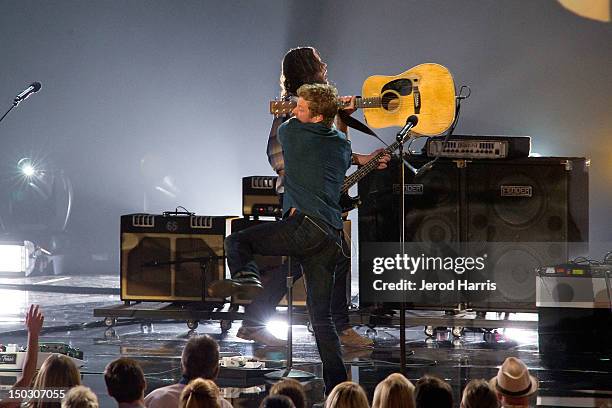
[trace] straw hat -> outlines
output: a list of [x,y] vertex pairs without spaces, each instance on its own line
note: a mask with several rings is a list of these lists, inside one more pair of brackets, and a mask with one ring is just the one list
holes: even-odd
[[527,366],[519,359],[512,357],[508,357],[501,366],[496,377],[492,378],[489,382],[493,389],[505,396],[514,397],[526,397],[535,393],[538,389],[539,384],[537,379],[529,374]]

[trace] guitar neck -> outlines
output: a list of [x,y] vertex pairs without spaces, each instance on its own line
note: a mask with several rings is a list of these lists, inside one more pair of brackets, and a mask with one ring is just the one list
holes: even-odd
[[381,107],[382,105],[382,98],[380,97],[356,97],[355,103],[355,107],[360,109],[367,108],[374,108]]
[[350,176],[346,177],[341,190],[342,193],[345,193],[355,184],[372,171],[378,167],[380,158],[386,154],[390,154],[398,148],[400,143],[398,140],[380,152],[364,165],[360,167],[357,171],[353,172]]

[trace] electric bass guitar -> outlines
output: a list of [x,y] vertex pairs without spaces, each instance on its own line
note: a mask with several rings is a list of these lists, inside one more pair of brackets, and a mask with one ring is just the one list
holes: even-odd
[[358,207],[361,203],[359,196],[352,197],[348,194],[348,190],[372,171],[378,168],[380,158],[386,154],[391,154],[398,149],[401,142],[397,141],[384,149],[353,173],[345,178],[341,190],[340,205],[342,213],[346,213]]
[[[414,67],[396,76],[387,76],[377,75],[367,78],[362,87],[362,96],[356,97],[356,107],[363,109],[366,122],[371,128],[381,128],[393,126],[404,126],[407,118],[413,114],[418,116],[418,123],[411,131],[417,134],[425,136],[434,136],[442,134],[449,128],[455,117],[455,87],[453,77],[447,68],[441,65],[433,63],[425,63]],[[276,100],[270,102],[270,113],[278,116],[291,113],[296,104],[296,100],[280,101]]]

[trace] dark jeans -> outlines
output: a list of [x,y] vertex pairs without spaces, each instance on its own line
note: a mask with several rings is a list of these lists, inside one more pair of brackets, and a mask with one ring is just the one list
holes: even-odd
[[347,380],[347,375],[342,358],[339,338],[332,321],[331,306],[334,283],[334,274],[343,243],[342,232],[334,229],[322,221],[296,211],[296,214],[278,222],[263,224],[246,229],[230,235],[225,241],[225,249],[228,263],[232,276],[242,273],[259,275],[258,267],[254,261],[254,255],[289,255],[302,265],[305,281],[309,314],[316,340],[317,346],[323,365],[323,375],[327,394],[337,384]]
[[[287,292],[286,279],[288,272],[289,264],[285,263],[277,267],[266,270],[266,279],[263,291],[246,307],[242,326],[257,329],[265,328],[266,324],[276,312],[276,307]],[[334,283],[331,301],[331,310],[332,320],[338,334],[351,327],[349,323],[348,308],[347,280],[350,266],[350,260],[347,256],[351,253],[347,243],[343,239],[343,251],[339,252],[336,262],[334,277]],[[291,257],[291,273],[295,283],[302,275],[302,267],[295,257]]]

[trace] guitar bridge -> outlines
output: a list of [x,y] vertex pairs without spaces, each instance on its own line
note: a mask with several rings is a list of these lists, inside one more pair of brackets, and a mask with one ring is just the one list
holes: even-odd
[[414,114],[418,114],[420,113],[421,103],[420,92],[418,86],[414,85],[413,88],[414,109]]

